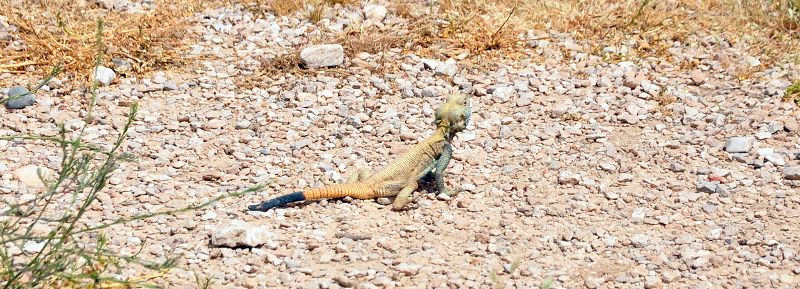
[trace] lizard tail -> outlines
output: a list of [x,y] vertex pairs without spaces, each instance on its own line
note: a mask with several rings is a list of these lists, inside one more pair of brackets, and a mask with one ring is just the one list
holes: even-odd
[[367,199],[374,198],[373,188],[363,183],[356,182],[354,183],[348,183],[338,184],[317,188],[308,189],[303,192],[304,197],[308,200],[329,199],[341,198],[347,196],[358,199]]
[[257,205],[252,205],[248,206],[248,210],[255,211],[266,211],[272,208],[284,205],[293,202],[302,201],[306,199],[303,192],[295,192],[281,196],[268,200]]
[[374,197],[373,189],[367,185],[362,183],[348,183],[344,184],[339,184],[318,188],[308,189],[302,192],[295,192],[274,198],[261,203],[261,204],[248,206],[248,209],[254,211],[266,211],[272,208],[277,207],[294,202],[308,200],[331,199],[340,198],[348,196],[359,199],[369,199]]

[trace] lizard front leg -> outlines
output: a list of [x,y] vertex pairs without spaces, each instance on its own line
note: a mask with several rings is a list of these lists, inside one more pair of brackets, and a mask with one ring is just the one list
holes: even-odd
[[405,185],[400,191],[397,195],[393,203],[393,210],[401,210],[409,203],[413,200],[411,194],[416,190],[418,186],[418,182],[416,180],[412,180],[412,181]]
[[458,194],[458,191],[454,191],[447,189],[443,179],[444,172],[450,161],[452,154],[452,147],[449,143],[445,144],[442,152],[439,158],[435,162],[435,169],[433,173],[434,179],[437,185],[437,189],[439,192],[452,197]]

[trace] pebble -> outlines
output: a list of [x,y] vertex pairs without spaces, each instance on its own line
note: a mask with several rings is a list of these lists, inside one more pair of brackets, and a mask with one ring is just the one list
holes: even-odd
[[510,100],[515,93],[515,91],[512,87],[508,86],[501,86],[496,88],[495,88],[493,92],[492,93],[492,100],[496,102],[497,103],[504,103]]
[[418,274],[422,266],[421,265],[405,263],[399,263],[401,264],[397,265],[397,270],[407,276],[413,276]]
[[702,181],[697,183],[697,191],[701,193],[715,193],[717,189],[718,183],[706,181]]
[[800,166],[786,166],[783,171],[783,175],[784,179],[791,180],[800,180]]
[[558,180],[559,184],[566,185],[576,185],[580,183],[580,176],[573,173],[569,171],[560,171],[558,175]]
[[382,5],[373,4],[369,4],[364,6],[364,13],[367,19],[369,19],[379,21],[383,21],[386,16],[387,12],[387,8],[386,7]]
[[5,105],[9,109],[22,109],[26,107],[30,106],[34,104],[36,100],[36,95],[30,92],[27,88],[20,86],[14,86],[9,88],[6,94],[7,95]]
[[753,67],[757,67],[757,66],[761,65],[761,61],[758,59],[752,56],[746,56],[745,58],[745,62],[749,65]]
[[226,224],[218,227],[214,230],[211,236],[211,243],[216,246],[226,247],[230,248],[245,247],[251,248],[260,246],[266,243],[273,238],[273,235],[266,226],[256,226],[240,220],[232,220]]
[[599,288],[606,282],[605,278],[593,275],[587,275],[584,279],[584,284],[586,288],[592,289]]
[[515,104],[519,107],[523,107],[528,106],[532,103],[533,99],[533,93],[527,92],[523,93],[520,93],[520,95],[517,99]]
[[338,66],[343,64],[344,60],[344,48],[339,44],[324,44],[322,45],[311,45],[302,49],[300,53],[300,58],[306,67],[311,68],[317,68]]
[[389,198],[379,198],[376,200],[378,204],[386,206],[386,205],[390,205],[392,202],[393,201]]
[[639,207],[641,208],[635,208],[631,216],[631,222],[634,223],[641,223],[643,222],[646,215],[646,210],[647,209]]
[[755,138],[758,140],[763,140],[768,139],[772,137],[772,133],[764,131],[763,131],[755,134]]
[[731,153],[744,153],[748,152],[752,147],[755,140],[753,137],[732,137],[727,140],[725,144],[725,151]]
[[700,70],[693,70],[691,73],[690,77],[692,81],[693,84],[697,85],[701,85],[705,83],[706,79],[706,75]]
[[784,159],[781,154],[774,153],[770,153],[772,154],[768,154],[764,155],[764,159],[769,162],[773,164],[778,166],[782,166],[786,164]]
[[22,251],[26,253],[33,254],[41,252],[44,248],[47,243],[47,241],[41,241],[37,242],[31,240],[24,243]]
[[456,74],[457,70],[457,66],[455,60],[451,58],[442,63],[440,63],[436,66],[435,71],[435,75],[441,75],[445,76],[452,77]]
[[115,72],[111,69],[101,65],[96,68],[95,75],[95,81],[96,81],[103,86],[107,86],[110,85],[115,78],[116,76]]
[[250,127],[251,123],[249,120],[241,120],[236,123],[236,129],[246,129]]

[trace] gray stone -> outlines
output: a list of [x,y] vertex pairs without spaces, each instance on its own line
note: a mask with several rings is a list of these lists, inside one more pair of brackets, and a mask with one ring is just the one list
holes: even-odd
[[520,107],[528,106],[532,103],[533,97],[533,93],[527,92],[519,94],[521,95],[516,99],[516,105]]
[[422,97],[427,98],[432,98],[438,96],[438,91],[433,87],[427,87],[423,89],[422,88],[421,95]]
[[718,184],[715,190],[715,192],[721,196],[722,197],[728,197],[730,196],[730,192],[727,186],[723,184]]
[[749,151],[752,147],[755,138],[748,136],[743,137],[735,137],[729,138],[726,142],[725,147],[725,151],[731,153],[745,153]]
[[216,246],[233,248],[242,247],[257,247],[262,245],[269,241],[274,235],[268,231],[268,226],[255,226],[240,220],[232,220],[231,222],[216,229],[211,236],[211,243]]
[[560,171],[558,175],[558,181],[560,184],[573,185],[577,185],[580,181],[580,176],[573,173],[569,171]]
[[27,88],[20,86],[12,86],[7,92],[7,100],[5,104],[7,108],[12,109],[21,109],[34,104],[36,99],[35,94],[31,93]]
[[323,45],[313,45],[305,47],[300,53],[300,58],[307,68],[315,68],[339,66],[344,62],[344,50],[342,46],[338,44],[325,44]]
[[783,175],[784,179],[791,180],[800,180],[800,166],[792,166],[788,167],[785,167],[783,171]]
[[670,164],[670,170],[673,172],[684,172],[685,170],[685,169],[681,164],[673,162],[673,163]]
[[112,60],[113,68],[116,73],[124,74],[131,71],[132,67],[131,62],[125,59],[117,58],[113,58]]
[[775,165],[781,166],[785,165],[785,161],[782,155],[781,155],[777,153],[770,153],[772,154],[768,154],[764,155],[764,159],[769,162],[774,164]]
[[617,181],[622,183],[634,181],[634,177],[632,174],[626,173],[622,173],[618,176]]
[[549,162],[548,167],[551,170],[557,170],[561,168],[560,162],[556,160],[553,160]]
[[718,185],[719,184],[715,182],[701,181],[697,184],[697,191],[703,193],[715,193]]
[[755,138],[759,140],[761,140],[768,139],[772,137],[772,133],[766,131],[762,131],[755,134]]
[[113,80],[114,80],[116,76],[115,72],[111,69],[101,65],[102,66],[98,66],[95,72],[95,81],[96,81],[104,86],[106,86],[110,85]]

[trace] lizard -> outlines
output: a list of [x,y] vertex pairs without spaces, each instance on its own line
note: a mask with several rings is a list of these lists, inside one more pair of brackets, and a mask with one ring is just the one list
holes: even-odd
[[432,177],[437,186],[438,191],[452,197],[457,194],[446,187],[443,178],[444,172],[450,161],[452,154],[452,140],[458,132],[463,131],[468,124],[471,114],[470,96],[466,94],[456,93],[448,96],[446,101],[435,112],[435,118],[433,122],[436,128],[434,133],[412,147],[380,170],[372,174],[366,169],[356,169],[345,183],[336,184],[314,188],[310,188],[276,197],[255,205],[248,206],[248,210],[257,211],[264,211],[291,203],[308,200],[331,199],[350,197],[360,199],[369,199],[395,196],[392,206],[394,210],[400,210],[413,200],[411,195],[418,187],[419,181]]

